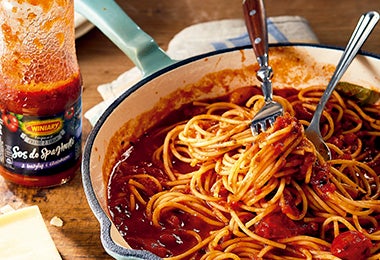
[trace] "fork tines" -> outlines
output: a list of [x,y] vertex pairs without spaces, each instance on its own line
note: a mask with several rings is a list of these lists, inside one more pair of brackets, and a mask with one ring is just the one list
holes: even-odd
[[253,135],[256,135],[263,131],[266,131],[269,127],[273,126],[274,123],[279,116],[283,115],[283,109],[281,105],[277,103],[272,101],[265,104],[264,106],[257,114],[253,119],[250,126]]

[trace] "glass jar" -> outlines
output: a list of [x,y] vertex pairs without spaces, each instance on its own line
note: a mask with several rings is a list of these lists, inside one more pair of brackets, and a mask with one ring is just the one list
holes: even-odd
[[0,174],[9,181],[26,186],[37,187],[48,187],[62,184],[73,178],[80,165],[81,155],[81,137],[82,131],[81,104],[82,82],[76,55],[75,46],[74,0],[48,0],[44,1],[22,0],[0,0]]

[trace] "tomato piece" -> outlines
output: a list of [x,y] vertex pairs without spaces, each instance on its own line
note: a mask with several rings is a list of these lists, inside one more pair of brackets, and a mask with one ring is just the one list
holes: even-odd
[[18,120],[16,116],[12,114],[2,114],[2,119],[5,126],[12,132],[16,132],[18,130],[19,124]]
[[366,237],[363,233],[356,231],[347,231],[340,234],[333,240],[331,248],[331,253],[336,256],[344,260],[353,259],[359,260],[363,260],[368,258],[370,254],[370,250],[372,246],[372,243],[370,239]]
[[265,238],[272,239],[278,239],[285,238],[298,235],[313,235],[318,229],[318,225],[315,223],[306,223],[302,221],[294,221],[281,212],[275,212],[267,215],[256,225],[254,230],[256,234]]

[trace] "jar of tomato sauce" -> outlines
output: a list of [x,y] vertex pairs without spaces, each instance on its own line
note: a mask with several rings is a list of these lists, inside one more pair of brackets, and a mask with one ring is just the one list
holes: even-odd
[[0,0],[0,174],[9,181],[26,186],[35,187],[48,187],[62,184],[73,178],[79,167],[81,158],[81,135],[82,131],[81,104],[82,81],[76,56],[75,45],[74,0]]

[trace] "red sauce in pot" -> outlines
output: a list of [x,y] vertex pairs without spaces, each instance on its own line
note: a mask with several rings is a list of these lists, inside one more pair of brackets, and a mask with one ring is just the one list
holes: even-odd
[[[186,234],[186,230],[192,230],[199,233],[204,238],[214,227],[207,224],[196,217],[180,212],[167,212],[166,216],[161,219],[165,219],[165,223],[161,223],[163,227],[155,227],[147,218],[145,214],[145,207],[137,202],[137,209],[130,211],[131,206],[128,197],[124,195],[129,191],[125,189],[125,184],[130,180],[129,175],[139,173],[148,174],[157,177],[162,184],[170,180],[163,174],[161,166],[152,164],[149,160],[153,151],[163,142],[163,136],[146,134],[137,141],[130,151],[132,155],[126,160],[121,161],[115,169],[111,177],[108,198],[108,205],[113,221],[124,238],[131,247],[135,249],[145,249],[161,257],[167,257],[173,255],[177,255],[198,244],[192,237]],[[165,123],[171,123],[190,116],[192,112],[191,106],[187,106],[172,114],[167,118]],[[156,193],[154,186],[148,189],[152,194],[146,194],[147,197]],[[146,182],[146,187],[150,187],[149,182]],[[186,172],[188,169],[183,168]]]
[[[130,191],[126,187],[131,175],[138,173],[152,175],[159,179],[164,186],[169,179],[163,172],[163,166],[151,161],[152,153],[162,144],[164,135],[152,135],[164,126],[187,119],[202,112],[190,105],[185,105],[180,109],[171,113],[161,124],[154,127],[147,133],[135,142],[128,151],[128,155],[122,157],[112,172],[108,185],[108,206],[113,222],[127,243],[134,249],[145,249],[161,257],[168,257],[178,255],[199,243],[185,232],[189,230],[196,232],[203,238],[207,237],[210,232],[218,228],[204,222],[196,216],[190,215],[180,211],[168,211],[161,219],[160,227],[155,227],[147,217],[145,213],[145,206],[136,201],[136,210],[131,210],[131,204],[127,195]],[[256,234],[265,238],[276,240],[298,235],[308,235],[318,237],[321,228],[320,223],[297,221],[290,219],[285,215],[289,213],[296,216],[299,210],[295,205],[295,198],[290,194],[285,194],[283,203],[272,213],[264,217],[253,229]],[[318,191],[325,194],[335,192],[335,185],[327,180],[328,165],[318,165],[311,179],[312,186]],[[351,234],[351,236],[359,237],[358,249],[353,249],[347,253],[357,256],[368,251],[368,241],[357,234]],[[339,256],[335,251],[341,252],[346,247],[351,245],[349,240],[343,239],[343,235],[334,240],[332,253]],[[293,89],[275,90],[275,94],[285,97],[290,97],[296,95],[297,91]],[[374,140],[367,140],[365,144],[371,156],[379,152]],[[310,120],[312,115],[306,112],[300,107],[296,107],[296,118]],[[155,186],[146,181],[144,186],[149,188],[147,193],[143,194],[145,200],[156,193]],[[246,100],[235,93],[226,99],[230,100],[233,96],[237,103],[242,104]],[[354,141],[350,138],[341,142],[340,147],[351,145]],[[202,249],[191,259],[199,259],[206,249]],[[176,168],[189,172],[188,166],[181,164]],[[254,217],[248,214],[241,217],[243,222]],[[309,161],[313,159],[300,157],[293,160],[302,160]],[[300,169],[300,175],[306,174],[304,169]],[[325,238],[332,242],[332,236]],[[279,129],[283,122],[279,120]],[[175,159],[172,164],[179,164]],[[231,204],[230,209],[237,205]],[[257,88],[253,93],[258,93]],[[254,192],[260,193],[260,189]],[[327,247],[321,250],[329,250]]]

